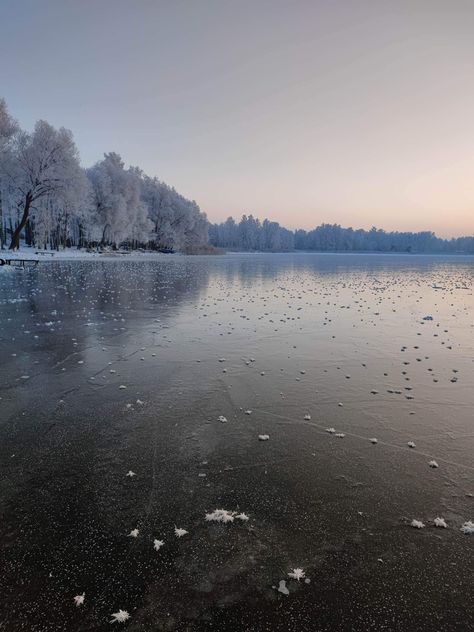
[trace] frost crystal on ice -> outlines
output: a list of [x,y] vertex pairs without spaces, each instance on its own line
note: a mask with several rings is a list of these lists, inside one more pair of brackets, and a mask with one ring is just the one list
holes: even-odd
[[83,605],[85,598],[85,593],[81,594],[83,595],[78,595],[74,597],[74,601],[77,607]]
[[129,619],[130,617],[129,613],[127,611],[119,609],[118,613],[113,613],[111,616],[113,617],[110,623],[118,622],[123,623]]
[[469,535],[473,535],[474,533],[474,522],[470,521],[466,521],[462,526],[460,529],[464,534]]
[[212,521],[226,523],[234,521],[235,512],[230,511],[223,509],[217,509],[210,513],[206,513],[205,517],[206,521]]
[[289,572],[288,575],[289,577],[298,581],[303,578],[305,577],[305,573],[303,569],[297,568],[296,568]]
[[176,537],[180,538],[189,533],[188,532],[188,531],[184,529],[180,528],[177,528],[175,525],[175,533]]

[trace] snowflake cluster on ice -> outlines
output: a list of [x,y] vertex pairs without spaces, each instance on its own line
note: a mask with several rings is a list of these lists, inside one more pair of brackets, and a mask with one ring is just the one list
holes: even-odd
[[472,521],[466,521],[461,527],[460,529],[464,534],[469,535],[473,535],[474,533],[474,522]]
[[230,511],[223,509],[217,509],[210,513],[206,513],[205,517],[206,521],[212,521],[226,523],[234,521],[235,512]]
[[180,538],[189,533],[188,532],[188,531],[184,529],[180,528],[177,528],[175,525],[175,533],[176,537]]
[[234,518],[245,522],[249,520],[249,516],[243,512],[238,514],[236,511],[231,511],[223,509],[216,509],[212,512],[205,514],[205,520],[211,522],[230,523],[234,522]]
[[290,572],[288,574],[289,577],[298,581],[301,579],[305,578],[305,573],[303,569],[299,568],[295,568]]
[[83,605],[85,600],[85,593],[81,594],[83,595],[78,595],[74,597],[74,601],[77,607]]
[[113,613],[111,616],[113,617],[110,623],[119,622],[119,623],[123,623],[129,619],[130,617],[129,613],[125,610],[119,609],[118,613]]

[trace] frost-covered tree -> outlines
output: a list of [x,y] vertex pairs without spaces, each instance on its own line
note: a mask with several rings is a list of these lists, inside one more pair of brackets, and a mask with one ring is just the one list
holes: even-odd
[[157,248],[169,248],[179,250],[183,250],[204,245],[208,243],[208,223],[205,214],[201,212],[196,202],[186,199],[173,188],[155,178],[151,178],[142,173],[142,201],[146,206],[148,214],[153,226],[151,238]]
[[6,235],[5,232],[3,205],[4,190],[7,186],[4,169],[6,168],[6,161],[11,159],[9,153],[11,149],[12,141],[19,128],[17,123],[9,114],[5,100],[0,97],[0,249],[3,249]]
[[183,197],[173,188],[155,178],[150,178],[137,167],[126,167],[121,157],[113,152],[104,154],[104,159],[85,171],[80,167],[77,151],[70,132],[64,129],[57,130],[44,121],[39,121],[32,133],[21,131],[9,114],[4,101],[0,99],[0,245],[8,232],[12,235],[11,248],[18,249],[22,237],[27,245],[54,248],[76,245],[80,247],[91,245],[136,247],[145,245],[159,249],[168,248],[184,251],[206,245],[208,241],[208,221],[196,203]]
[[4,99],[0,97],[0,156],[8,147],[19,128],[17,123],[11,116],[8,111],[6,103]]
[[16,132],[6,158],[2,163],[2,179],[5,179],[11,202],[17,211],[16,225],[12,232],[10,250],[19,249],[20,235],[27,223],[32,208],[38,208],[44,199],[62,195],[69,189],[73,189],[82,176],[77,149],[70,131],[63,128],[57,130],[45,121],[38,121],[32,134],[20,130]]
[[238,225],[231,216],[224,223],[211,225],[209,229],[209,235],[211,244],[221,247],[234,249],[249,250],[272,251],[280,251],[293,250],[294,246],[294,234],[290,231],[280,226],[277,222],[273,222],[267,219],[262,222],[251,215],[243,215]]
[[40,247],[57,249],[74,245],[74,244],[83,245],[84,239],[92,218],[90,201],[91,197],[90,185],[85,173],[81,168],[70,186],[41,198],[30,212],[29,231],[30,241]]
[[91,184],[95,223],[99,231],[101,245],[109,244],[116,246],[127,240],[142,244],[147,242],[152,225],[147,216],[147,210],[141,199],[141,172],[135,168],[125,169],[124,163],[117,153],[111,152],[104,155],[104,159],[93,166],[87,172]]

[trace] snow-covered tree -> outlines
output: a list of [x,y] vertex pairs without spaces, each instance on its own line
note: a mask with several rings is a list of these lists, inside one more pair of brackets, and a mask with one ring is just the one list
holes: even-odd
[[13,229],[10,249],[19,249],[20,235],[26,225],[32,208],[39,208],[40,202],[46,198],[64,195],[68,189],[73,190],[82,177],[78,154],[71,132],[63,128],[57,130],[45,121],[38,121],[32,134],[19,130],[15,133],[11,147],[2,163],[2,180],[5,179],[11,202],[16,209],[18,214],[15,228]]
[[208,243],[208,223],[205,214],[201,212],[196,202],[188,200],[181,195],[173,188],[155,178],[150,178],[142,173],[142,199],[147,208],[148,216],[153,224],[152,239],[157,248],[172,248],[178,250],[185,250],[191,247],[201,246]]
[[96,164],[87,171],[92,190],[93,205],[95,213],[95,221],[100,233],[100,241],[101,245],[111,244],[115,246],[127,240],[143,243],[147,243],[152,224],[148,218],[146,209],[141,200],[141,173],[135,168],[125,169],[124,163],[117,153],[111,152],[104,155],[104,159]]
[[0,249],[3,249],[6,235],[4,220],[4,205],[3,201],[7,184],[5,180],[5,175],[6,161],[10,160],[9,153],[13,139],[19,128],[17,123],[9,114],[5,100],[0,97]]
[[121,157],[115,152],[104,154],[104,159],[85,171],[80,167],[78,154],[71,133],[64,129],[57,130],[44,121],[38,121],[32,134],[22,131],[8,113],[5,102],[0,99],[0,246],[8,232],[12,235],[11,248],[18,249],[21,235],[27,245],[55,248],[70,246],[101,245],[125,246],[133,248],[146,245],[157,249],[169,248],[183,251],[206,245],[208,241],[208,221],[196,203],[183,197],[173,188],[155,178],[149,177],[137,167],[126,167]]
[[6,103],[4,99],[0,97],[0,154],[6,150],[12,139],[19,128],[17,123],[11,116],[8,111]]

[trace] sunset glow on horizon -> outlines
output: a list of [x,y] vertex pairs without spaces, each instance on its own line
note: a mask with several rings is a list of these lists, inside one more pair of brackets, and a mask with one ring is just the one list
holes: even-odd
[[252,1],[159,2],[115,0],[87,3],[52,0],[3,1],[0,11],[0,93],[21,125],[30,130],[38,117],[72,130],[85,167],[94,164],[107,151],[119,152],[126,164],[138,165],[196,201],[212,222],[247,214],[270,218],[291,229],[310,229],[323,222],[355,227],[407,231],[431,230],[444,237],[474,234],[474,3],[465,1],[335,2],[262,0]]

